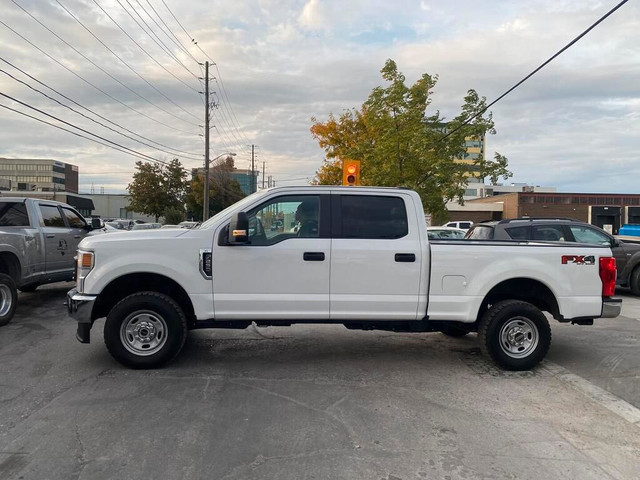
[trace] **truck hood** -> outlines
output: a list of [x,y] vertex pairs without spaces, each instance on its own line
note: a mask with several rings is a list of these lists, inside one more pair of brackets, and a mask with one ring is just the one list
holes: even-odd
[[118,243],[137,242],[138,245],[147,241],[168,240],[174,239],[189,233],[189,229],[153,229],[149,230],[132,231],[118,232],[113,232],[85,237],[80,243],[78,249],[87,249],[91,250],[102,244],[113,243]]

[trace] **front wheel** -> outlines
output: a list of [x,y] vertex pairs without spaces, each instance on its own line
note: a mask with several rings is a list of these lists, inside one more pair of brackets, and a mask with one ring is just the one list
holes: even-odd
[[184,313],[178,304],[168,296],[155,292],[141,292],[127,296],[115,305],[108,314],[104,329],[105,344],[110,353],[117,361],[126,366],[137,369],[157,368],[175,358],[181,350],[185,342],[187,334],[187,322]]
[[484,314],[480,322],[479,337],[483,352],[491,357],[498,365],[507,370],[523,371],[531,369],[545,357],[550,347],[551,341],[551,330],[547,319],[538,308],[527,302],[516,300],[506,300],[495,304]]
[[16,284],[11,276],[4,274],[0,274],[0,326],[3,326],[9,323],[13,317],[17,306],[17,295]]

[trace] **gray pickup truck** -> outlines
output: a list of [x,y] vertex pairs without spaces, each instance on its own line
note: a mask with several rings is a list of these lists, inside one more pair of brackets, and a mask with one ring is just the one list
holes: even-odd
[[33,198],[9,197],[0,197],[0,326],[8,324],[15,312],[17,301],[17,289],[24,291],[34,291],[39,285],[61,281],[73,280],[75,270],[74,257],[79,242],[91,232],[95,233],[104,226],[100,220],[95,218],[91,225],[76,211],[68,205],[60,202]]

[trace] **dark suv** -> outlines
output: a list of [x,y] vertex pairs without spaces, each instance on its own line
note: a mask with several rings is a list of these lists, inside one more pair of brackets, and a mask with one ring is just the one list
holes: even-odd
[[575,242],[610,246],[617,263],[617,284],[621,286],[628,286],[634,295],[640,295],[640,244],[625,242],[615,238],[603,230],[593,225],[566,218],[522,218],[506,220],[482,222],[474,225],[466,234],[465,239],[482,240],[520,240],[562,242]]

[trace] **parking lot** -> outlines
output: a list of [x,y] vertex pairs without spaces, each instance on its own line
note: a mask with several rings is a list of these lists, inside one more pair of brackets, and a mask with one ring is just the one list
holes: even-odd
[[75,340],[75,323],[67,318],[63,295],[72,285],[67,283],[38,288],[37,292],[20,294],[18,312],[10,324],[0,329],[0,479],[388,479],[541,479],[637,479],[640,466],[640,300],[624,293],[623,316],[581,327],[552,322],[553,343],[546,361],[532,372],[503,372],[480,355],[475,335],[454,339],[439,334],[348,331],[340,326],[300,326],[237,331],[209,330],[192,332],[185,349],[175,362],[160,370],[136,371],[123,368],[110,357],[102,340],[102,320],[92,329],[92,343],[84,346]]

